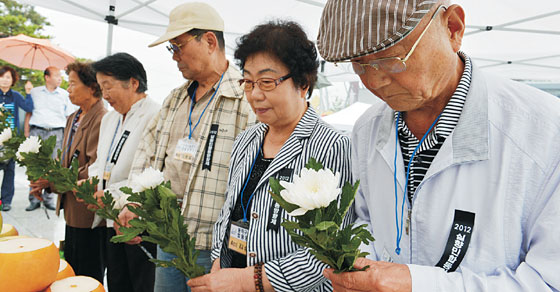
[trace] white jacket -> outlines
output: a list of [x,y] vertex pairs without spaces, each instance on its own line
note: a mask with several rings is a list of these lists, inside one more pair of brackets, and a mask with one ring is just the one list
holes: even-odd
[[[124,198],[123,194],[119,189],[124,186],[128,186],[128,178],[134,155],[143,133],[146,126],[159,111],[161,106],[148,97],[146,97],[133,104],[127,114],[123,125],[123,115],[116,111],[109,112],[102,118],[97,153],[97,159],[88,169],[90,178],[96,176],[100,179],[98,189],[102,188],[103,175],[107,162],[107,157],[115,152],[115,148],[125,131],[129,131],[129,135],[124,144],[117,161],[112,169],[110,178],[106,184],[104,191],[110,191],[116,202],[115,208],[119,209],[123,207]],[[96,215],[92,228],[98,225],[102,220]],[[113,150],[110,154],[111,143],[113,139]],[[112,228],[112,223],[107,225]],[[116,125],[120,125],[118,129]]]
[[[512,81],[486,75],[473,66],[472,82],[460,120],[452,135],[447,138],[415,193],[412,210],[410,236],[403,231],[400,256],[395,253],[396,240],[394,178],[395,132],[394,111],[385,104],[374,105],[358,121],[353,130],[353,177],[360,180],[360,190],[356,198],[356,211],[359,223],[367,223],[376,241],[369,246],[373,260],[391,259],[398,263],[408,264],[412,278],[412,291],[559,291],[560,285],[560,100],[534,88]],[[444,253],[456,209],[475,213],[475,221],[470,244],[464,258],[456,271],[448,273],[436,265]],[[402,200],[405,175],[401,149],[397,147],[397,170],[399,213]]]

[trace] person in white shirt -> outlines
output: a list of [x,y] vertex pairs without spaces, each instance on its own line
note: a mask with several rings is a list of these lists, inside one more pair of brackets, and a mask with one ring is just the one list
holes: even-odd
[[[67,91],[59,87],[62,82],[60,69],[55,67],[49,67],[44,70],[45,85],[33,88],[30,93],[33,100],[34,108],[32,112],[26,114],[24,125],[24,132],[25,136],[38,136],[45,139],[53,135],[57,137],[56,145],[53,154],[53,158],[56,157],[58,149],[61,149],[64,129],[66,125],[66,121],[68,116],[78,109],[71,103]],[[55,196],[52,192],[45,190],[42,195],[43,202],[46,208],[51,210],[55,210]],[[29,197],[30,204],[25,211],[32,211],[40,207],[40,199],[30,194]]]
[[[160,106],[146,95],[147,79],[145,71],[141,63],[134,57],[126,53],[118,53],[99,60],[91,65],[96,72],[97,79],[103,93],[103,97],[115,110],[108,113],[102,118],[96,162],[89,167],[89,177],[97,176],[100,180],[98,190],[95,194],[99,199],[103,196],[105,191],[109,191],[117,201],[122,195],[119,188],[128,185],[128,179],[133,157],[146,125],[159,112]],[[116,234],[112,222],[108,222],[106,247],[107,253],[107,273],[108,287],[110,291],[153,291],[155,275],[155,265],[149,261],[148,255],[137,245],[117,244],[109,242],[110,238]],[[156,245],[146,242],[140,242],[142,246],[155,257],[156,253]],[[92,225],[97,226],[102,220],[97,215]],[[122,204],[117,203],[116,208],[123,208]]]

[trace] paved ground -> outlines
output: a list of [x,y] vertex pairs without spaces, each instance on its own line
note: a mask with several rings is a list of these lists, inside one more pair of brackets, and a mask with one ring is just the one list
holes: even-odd
[[[48,210],[47,211],[51,219],[47,219],[44,206],[33,211],[25,211],[25,208],[29,205],[28,194],[29,183],[25,174],[25,169],[16,165],[15,188],[15,192],[12,204],[12,209],[7,212],[2,212],[4,222],[13,225],[18,231],[20,235],[43,238],[51,240],[58,246],[60,241],[64,239],[65,225],[63,214],[59,217],[56,216],[54,211]],[[0,182],[4,174],[0,172]]]

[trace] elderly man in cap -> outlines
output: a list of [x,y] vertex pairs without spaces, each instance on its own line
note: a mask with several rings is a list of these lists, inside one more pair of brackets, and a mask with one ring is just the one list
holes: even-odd
[[366,87],[384,102],[369,109],[357,122],[352,132],[354,176],[361,181],[355,204],[359,223],[367,223],[376,241],[366,248],[370,253],[369,259],[360,259],[355,263],[358,268],[369,266],[365,271],[339,274],[326,270],[325,275],[331,280],[336,291],[558,291],[560,287],[558,274],[560,231],[560,133],[560,100],[534,88],[482,72],[466,54],[460,51],[465,25],[465,13],[460,6],[441,1],[400,1],[394,0],[330,1],[325,6],[318,38],[319,51],[326,60],[337,63],[350,62]]
[[[145,130],[143,139],[139,144],[131,170],[131,175],[141,172],[144,168],[152,167],[163,172],[165,180],[171,182],[171,188],[176,193],[191,236],[196,236],[196,248],[201,251],[197,262],[210,269],[210,254],[213,226],[225,200],[230,155],[235,137],[246,128],[249,119],[254,120],[249,104],[243,97],[243,91],[238,82],[242,77],[240,73],[225,57],[224,22],[217,12],[206,3],[185,3],[171,10],[169,24],[166,33],[150,45],[150,47],[166,42],[170,43],[167,47],[183,76],[188,81],[172,91],[163,103],[162,108]],[[186,278],[175,268],[161,268],[156,268],[155,291],[187,291]],[[120,215],[121,222],[128,222],[134,215],[125,207]],[[158,248],[157,259],[170,260],[175,257]],[[137,243],[140,238],[135,238],[132,243]]]

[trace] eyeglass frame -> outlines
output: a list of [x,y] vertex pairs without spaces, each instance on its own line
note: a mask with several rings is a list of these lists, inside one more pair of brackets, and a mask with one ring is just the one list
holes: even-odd
[[[377,63],[389,60],[393,60],[400,61],[403,65],[403,71],[397,71],[393,72],[389,71],[388,73],[400,73],[406,71],[407,68],[406,63],[412,54],[422,38],[426,32],[441,9],[442,8],[447,10],[447,6],[444,5],[440,5],[436,10],[432,16],[430,20],[424,29],[421,34],[415,42],[409,52],[405,56],[404,58],[396,57],[390,57],[382,58],[371,60],[367,63],[362,63],[351,61],[347,61],[335,62],[335,66],[338,63],[352,63],[354,72],[358,75],[361,75],[365,73],[365,67],[370,66],[376,70],[380,70],[380,65]],[[354,65],[359,65],[363,69],[362,73],[357,73],[355,69]]]
[[[276,79],[272,78],[260,78],[254,81],[252,81],[245,79],[241,79],[238,81],[240,85],[241,86],[242,86],[244,91],[247,92],[253,92],[256,83],[260,90],[265,91],[271,91],[277,88],[277,86],[281,84],[284,81],[292,77],[292,73],[290,73],[286,75]],[[274,88],[268,90],[262,89],[259,83],[259,82],[264,79],[272,81],[273,81],[274,85]],[[247,83],[251,84],[251,86],[250,90],[246,90],[244,85],[242,84]]]
[[181,47],[185,45],[192,40],[198,37],[200,35],[192,35],[185,43],[181,44],[178,44],[172,43],[170,40],[169,45],[166,46],[167,50],[172,54],[179,53],[181,52]]

